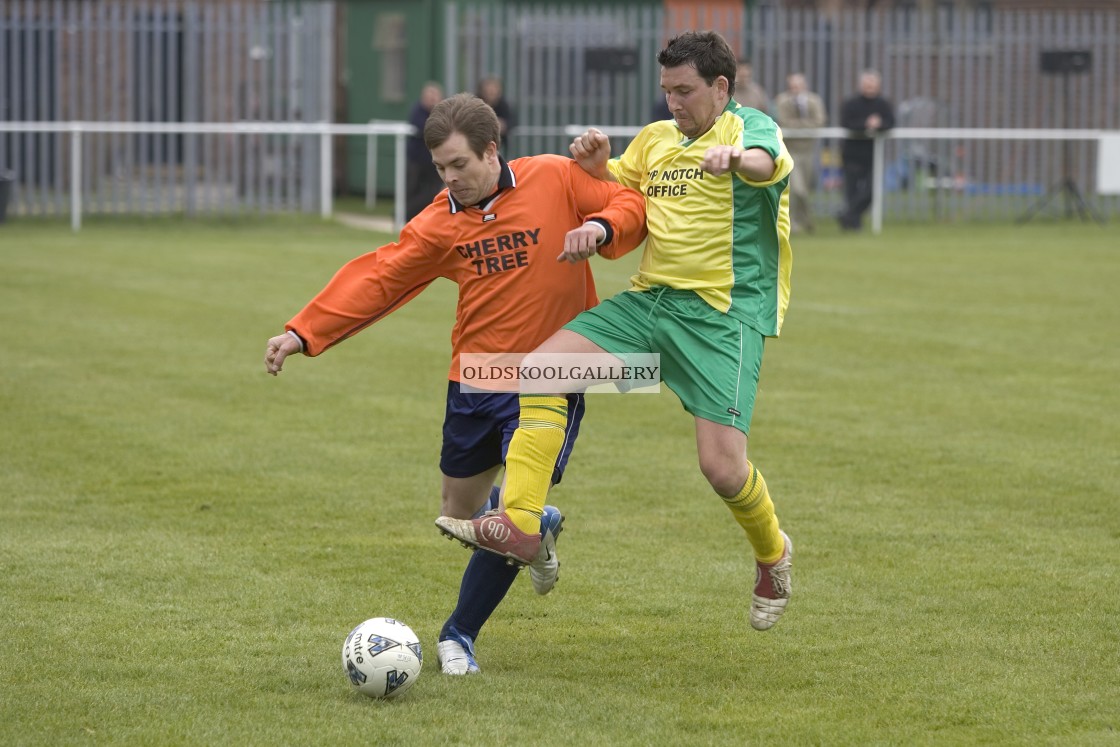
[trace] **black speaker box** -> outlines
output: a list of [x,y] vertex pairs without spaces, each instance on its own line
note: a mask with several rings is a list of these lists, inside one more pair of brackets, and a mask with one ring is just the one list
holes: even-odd
[[1041,72],[1049,74],[1082,73],[1088,72],[1091,67],[1092,55],[1090,50],[1053,50],[1041,52],[1040,65]]

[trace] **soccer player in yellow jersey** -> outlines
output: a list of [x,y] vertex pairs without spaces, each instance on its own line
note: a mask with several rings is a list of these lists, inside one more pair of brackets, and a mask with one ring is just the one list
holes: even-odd
[[[734,102],[736,59],[724,39],[713,32],[689,32],[673,38],[659,55],[661,81],[673,119],[647,124],[618,159],[611,159],[609,139],[592,128],[572,142],[571,155],[590,174],[640,190],[646,198],[648,238],[638,272],[629,290],[578,316],[534,351],[524,364],[557,360],[555,354],[659,353],[662,378],[693,416],[701,471],[747,534],[758,566],[749,618],[754,629],[769,630],[783,613],[790,597],[792,544],[779,525],[765,481],[747,457],[748,434],[766,338],[779,333],[789,297],[791,260],[787,186],[793,164],[776,124],[768,115]],[[436,525],[446,534],[519,563],[531,562],[539,542],[539,523],[554,459],[562,445],[567,414],[563,396],[527,396],[523,390],[519,425],[506,457],[505,512],[470,521],[441,516]]]

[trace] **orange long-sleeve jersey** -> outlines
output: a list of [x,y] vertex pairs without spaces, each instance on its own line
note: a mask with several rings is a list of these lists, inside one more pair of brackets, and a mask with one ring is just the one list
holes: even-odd
[[608,223],[611,237],[599,254],[614,259],[633,249],[646,237],[644,199],[639,192],[589,176],[571,159],[553,155],[539,155],[502,163],[498,194],[477,206],[463,206],[444,190],[402,230],[399,240],[348,262],[286,327],[303,338],[306,355],[315,356],[403,306],[438,277],[448,278],[459,285],[456,319],[451,336],[453,354],[449,377],[458,382],[460,353],[528,353],[582,311],[598,303],[589,262],[557,262],[567,232],[593,218]]

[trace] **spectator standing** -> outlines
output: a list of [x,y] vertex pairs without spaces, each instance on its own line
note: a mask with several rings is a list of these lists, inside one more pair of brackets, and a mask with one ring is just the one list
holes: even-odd
[[[816,152],[819,138],[811,137],[793,137],[785,139],[786,146],[792,157],[796,167],[790,179],[790,214],[792,231],[813,231],[810,196],[816,181]],[[821,97],[808,89],[807,80],[802,72],[794,72],[787,77],[787,90],[778,95],[775,104],[778,124],[785,130],[812,129],[823,127],[827,121],[826,111]]]
[[740,62],[737,67],[734,89],[734,98],[740,105],[753,108],[765,113],[769,113],[770,105],[770,99],[765,89],[753,80],[753,68],[750,62]]
[[851,131],[852,136],[844,140],[841,152],[843,172],[845,207],[838,219],[842,229],[854,231],[861,229],[862,217],[872,202],[873,146],[873,137],[894,127],[895,117],[892,105],[881,95],[881,76],[876,70],[865,70],[860,75],[858,93],[842,103],[840,126]]
[[500,150],[505,155],[508,145],[508,138],[516,123],[515,115],[511,106],[504,96],[502,81],[496,77],[488,77],[480,80],[477,96],[490,105],[498,117],[501,134]]
[[406,144],[406,220],[410,220],[422,211],[442,189],[444,185],[431,159],[431,155],[423,140],[423,129],[434,106],[444,98],[443,89],[438,83],[429,81],[423,87],[418,101],[414,104],[409,117],[409,123],[416,128],[416,134],[409,137]]

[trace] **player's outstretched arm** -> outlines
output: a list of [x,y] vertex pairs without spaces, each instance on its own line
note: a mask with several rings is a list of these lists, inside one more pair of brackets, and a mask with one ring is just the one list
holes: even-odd
[[300,352],[301,347],[299,342],[292,334],[285,333],[269,339],[266,350],[265,362],[267,373],[274,376],[278,374],[282,369],[284,361],[288,355]]
[[610,142],[608,137],[600,131],[594,128],[590,128],[584,133],[574,139],[569,149],[572,156],[579,165],[589,174],[599,179],[607,181],[616,181],[607,167],[607,162],[610,157]]

